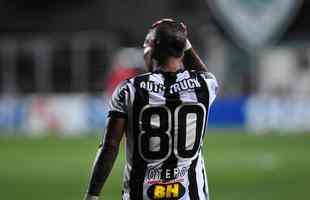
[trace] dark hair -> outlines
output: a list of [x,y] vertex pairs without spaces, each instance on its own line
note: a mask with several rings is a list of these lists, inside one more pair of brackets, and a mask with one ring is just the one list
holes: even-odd
[[158,64],[164,64],[170,56],[178,58],[182,56],[185,48],[186,44],[187,37],[184,31],[184,29],[179,23],[175,22],[164,22],[159,25],[156,29],[155,42],[154,40],[155,45],[154,47],[153,58],[155,58],[158,62]]

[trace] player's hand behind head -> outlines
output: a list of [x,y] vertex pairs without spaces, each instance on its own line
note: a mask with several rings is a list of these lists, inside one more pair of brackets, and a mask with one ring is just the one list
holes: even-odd
[[[151,28],[146,36],[144,43],[144,48],[148,48],[147,50],[154,47],[154,43],[156,31],[157,27],[164,23],[179,23],[174,20],[169,18],[163,18],[159,20],[158,20],[152,24]],[[178,24],[180,24],[180,27],[185,34],[187,38],[188,35],[188,30],[186,25],[182,22]]]
[[[151,29],[154,29],[160,25],[160,24],[165,23],[178,23],[178,22],[170,18],[163,18],[159,20],[152,24]],[[183,30],[183,31],[186,35],[186,37],[188,33],[187,29],[187,26],[182,22],[180,24]]]

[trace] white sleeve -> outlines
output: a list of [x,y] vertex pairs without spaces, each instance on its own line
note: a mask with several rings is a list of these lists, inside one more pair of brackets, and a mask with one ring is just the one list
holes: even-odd
[[111,97],[111,99],[109,105],[109,117],[114,116],[112,115],[119,117],[126,117],[127,115],[128,109],[128,105],[130,101],[130,96],[129,81],[126,80],[118,85],[117,87],[114,91]]
[[211,106],[215,99],[217,95],[219,86],[216,78],[212,73],[208,72],[204,72],[202,76],[203,76],[204,79],[207,84],[207,85],[209,92],[209,105]]

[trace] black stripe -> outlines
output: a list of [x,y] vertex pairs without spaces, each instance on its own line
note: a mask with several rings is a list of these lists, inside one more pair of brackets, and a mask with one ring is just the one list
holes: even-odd
[[[176,83],[177,75],[178,73],[171,73],[167,72],[169,73],[162,73],[164,77],[164,83],[165,89],[164,96],[166,99],[166,105],[170,110],[172,114],[171,117],[171,130],[172,146],[174,143],[174,118],[174,114],[176,107],[180,105],[182,103],[180,99],[179,93],[175,93],[171,94],[170,91],[170,86]],[[168,159],[163,162],[162,169],[161,177],[164,182],[167,181],[174,179],[174,176],[166,177],[166,175],[167,170],[170,170],[170,172],[173,172],[175,168],[177,168],[178,159],[176,157],[173,151],[172,152]]]
[[190,200],[199,200],[198,189],[197,184],[196,173],[195,169],[196,170],[197,163],[199,155],[197,155],[197,157],[193,160],[191,164],[188,172],[189,184],[188,189],[189,187],[189,192]]
[[204,183],[203,187],[203,191],[205,195],[206,199],[207,200],[208,196],[206,189],[206,179],[205,175],[204,164],[203,160],[201,160],[202,170],[203,179]]
[[147,164],[141,157],[139,153],[138,140],[140,131],[139,128],[139,114],[142,108],[149,103],[149,95],[147,91],[143,89],[139,89],[141,88],[139,86],[142,81],[147,81],[149,78],[149,74],[145,75],[139,76],[134,79],[134,88],[136,89],[135,96],[133,104],[133,114],[132,118],[133,126],[133,136],[132,134],[134,144],[132,160],[132,169],[130,175],[129,188],[130,186],[130,199],[135,200],[142,200],[143,198],[143,183],[144,181]]
[[[206,183],[207,185],[205,174],[205,168],[204,159],[202,159],[204,158],[200,159],[202,168],[201,172],[203,177],[203,192],[206,198],[206,200],[208,199],[208,194],[206,190]],[[203,155],[203,149],[202,147],[199,153],[199,155]]]
[[[196,88],[195,91],[197,99],[198,102],[203,104],[205,106],[206,112],[206,119],[204,128],[206,129],[207,122],[209,110],[209,90],[207,84],[200,74],[201,72],[190,72],[191,77],[193,78],[197,78],[201,86],[200,88]],[[203,133],[203,139],[206,131],[207,130],[204,130]]]

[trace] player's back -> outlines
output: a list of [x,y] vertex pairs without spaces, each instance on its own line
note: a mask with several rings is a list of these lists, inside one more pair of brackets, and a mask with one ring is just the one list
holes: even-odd
[[115,111],[127,114],[126,167],[125,165],[123,199],[137,200],[142,199],[162,199],[203,200],[208,199],[207,181],[204,168],[204,163],[201,151],[210,106],[215,97],[217,85],[215,78],[211,73],[183,70],[175,73],[158,71],[137,76],[124,82],[112,97],[111,106],[111,112]]

